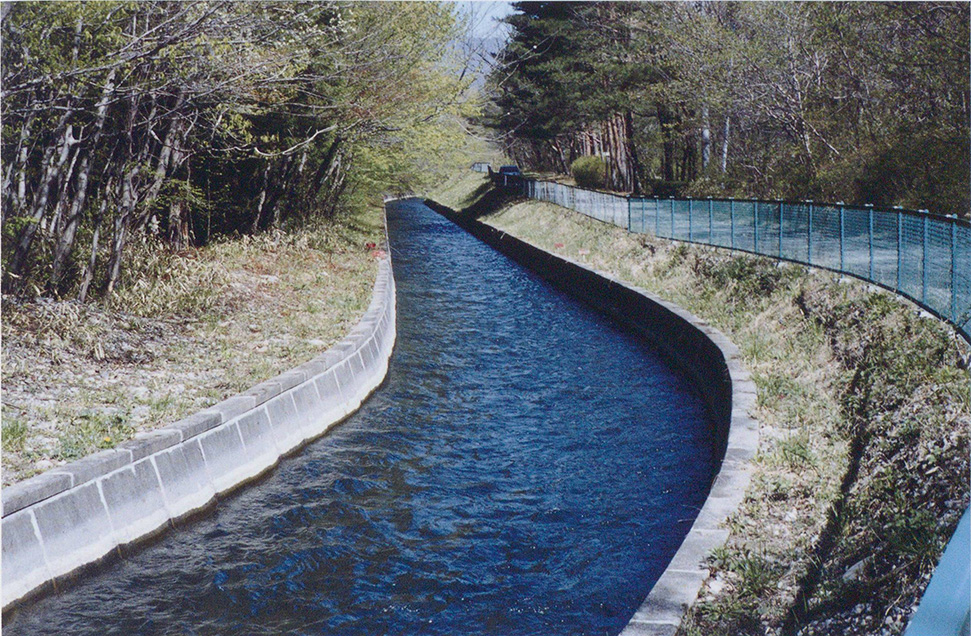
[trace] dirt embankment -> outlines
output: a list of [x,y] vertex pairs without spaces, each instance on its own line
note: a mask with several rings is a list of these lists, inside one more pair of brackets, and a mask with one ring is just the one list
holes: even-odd
[[72,301],[3,297],[2,440],[2,477],[4,486],[104,448],[111,448],[141,431],[169,424],[312,358],[338,340],[356,323],[369,304],[376,267],[371,245],[383,241],[383,224],[380,209],[314,229],[229,240],[202,249],[173,254],[144,249],[132,258],[140,282],[122,288],[107,301],[82,305]]

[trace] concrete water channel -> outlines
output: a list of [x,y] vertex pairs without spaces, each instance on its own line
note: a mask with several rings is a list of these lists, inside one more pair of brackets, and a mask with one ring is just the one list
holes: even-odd
[[414,200],[389,204],[389,231],[398,295],[398,339],[386,383],[347,421],[278,466],[268,477],[224,500],[208,513],[63,589],[3,616],[6,634],[581,634],[616,634],[622,630],[672,558],[707,497],[718,462],[711,417],[685,377],[671,369],[647,343],[559,291]]

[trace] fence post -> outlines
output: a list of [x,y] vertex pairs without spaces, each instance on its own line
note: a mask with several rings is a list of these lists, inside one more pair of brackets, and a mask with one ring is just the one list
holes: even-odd
[[813,236],[814,206],[812,200],[808,200],[808,221],[807,244],[807,261],[811,266],[813,262],[812,256]]
[[753,216],[754,238],[754,246],[753,253],[761,253],[759,250],[759,229],[758,222],[759,218],[758,211],[758,202],[753,202]]
[[778,257],[781,261],[783,255],[783,202],[780,201],[778,205],[779,232],[778,247]]
[[845,210],[843,202],[838,202],[839,208],[839,221],[840,243],[840,266],[839,268],[841,272],[845,271],[844,263],[845,259],[845,252],[844,248],[845,240]]
[[873,247],[874,217],[873,204],[865,204],[868,210],[868,234],[869,260],[868,279],[873,282],[873,274],[874,254]]
[[730,201],[730,215],[731,237],[731,248],[734,250],[736,247],[735,217],[735,202],[733,198]]
[[632,222],[631,217],[632,219],[631,208],[631,201],[630,197],[627,197],[627,230],[629,234],[631,232]]
[[921,303],[927,305],[927,293],[928,245],[928,210],[920,210],[923,217],[922,248],[923,246],[922,271],[922,284]]
[[896,288],[899,292],[901,289],[902,246],[902,227],[903,213],[900,211],[897,212],[897,278]]
[[956,223],[957,217],[948,217],[952,219],[950,223],[951,235],[951,279],[950,283],[951,289],[951,322],[957,324],[957,296],[956,277],[957,269],[956,265],[957,253],[957,240]]
[[659,220],[660,214],[659,203],[659,199],[657,196],[653,196],[654,200],[655,208],[654,210],[655,214],[655,237],[659,237]]
[[708,239],[707,243],[710,245],[714,245],[713,234],[713,204],[712,197],[708,195]]
[[693,201],[689,196],[688,201],[688,238],[689,242],[693,242]]
[[670,207],[671,227],[670,234],[669,238],[675,238],[674,221],[674,196],[669,197],[670,203]]

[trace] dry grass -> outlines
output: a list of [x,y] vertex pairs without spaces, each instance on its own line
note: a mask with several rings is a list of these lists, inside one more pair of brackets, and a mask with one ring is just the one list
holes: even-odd
[[139,282],[121,289],[105,303],[84,305],[46,300],[23,302],[3,298],[3,485],[15,482],[53,466],[120,443],[138,431],[166,425],[310,359],[341,338],[358,320],[368,305],[376,267],[367,243],[383,241],[382,211],[373,208],[363,215],[315,228],[221,241],[206,248],[173,254],[137,245],[131,261]]

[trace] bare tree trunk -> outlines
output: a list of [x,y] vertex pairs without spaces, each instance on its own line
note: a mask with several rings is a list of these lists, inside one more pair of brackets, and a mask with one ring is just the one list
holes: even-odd
[[702,109],[701,153],[702,165],[702,170],[706,170],[709,166],[711,154],[711,133],[709,119],[709,110],[706,104]]
[[[51,187],[67,160],[72,146],[76,141],[73,137],[73,126],[66,123],[71,113],[71,109],[67,109],[59,124],[59,143],[52,144],[45,152],[44,160],[45,170],[39,189],[32,206],[30,220],[22,231],[18,241],[8,269],[8,283],[14,289],[19,288],[19,280],[34,238],[46,212]],[[54,154],[60,144],[60,151],[55,162]]]
[[125,173],[121,186],[122,192],[119,208],[121,212],[115,217],[114,221],[112,245],[108,268],[108,277],[106,289],[107,294],[112,293],[120,278],[124,248],[127,238],[127,232],[130,218],[135,205],[135,197],[133,181],[137,172],[137,167]]
[[309,195],[308,199],[311,205],[319,193],[323,183],[331,177],[338,151],[342,142],[342,138],[338,136],[333,140],[325,154],[324,158],[315,173]]
[[641,190],[640,185],[640,179],[641,167],[634,138],[633,116],[631,111],[628,110],[624,115],[624,123],[625,135],[627,142],[627,148],[630,156],[629,167],[629,179],[630,191],[634,194],[640,194]]
[[662,165],[663,179],[666,181],[675,181],[675,146],[670,127],[673,123],[673,118],[667,108],[659,104],[657,108],[658,121],[661,129],[662,140]]
[[[29,146],[28,142],[34,118],[34,114],[32,110],[27,117],[20,131],[15,159],[7,168],[3,184],[3,199],[4,205],[0,207],[0,219],[4,219],[8,216],[21,216],[25,207],[27,162],[29,151]],[[16,175],[16,187],[13,186]]]
[[90,150],[85,153],[78,175],[73,200],[63,228],[59,235],[52,267],[51,286],[55,288],[60,285],[66,263],[74,244],[76,234],[87,197],[90,174],[93,167],[92,160],[92,154],[97,151],[98,143],[102,137],[107,113],[109,99],[114,90],[114,82],[116,70],[112,69],[107,78],[99,101],[96,108],[96,118],[91,136],[87,144]]
[[[93,232],[90,256],[84,273],[79,292],[78,298],[79,302],[84,303],[85,301],[96,270],[101,224],[107,206],[108,200],[106,195],[102,197],[99,209],[94,218],[93,223]],[[111,190],[110,185],[104,189],[106,194]]]
[[265,205],[267,198],[269,183],[269,177],[271,169],[271,163],[267,159],[262,174],[261,187],[256,208],[250,230],[253,235],[258,232]]
[[728,155],[730,132],[730,115],[726,115],[725,117],[722,142],[721,163],[721,170],[723,174],[727,172]]

